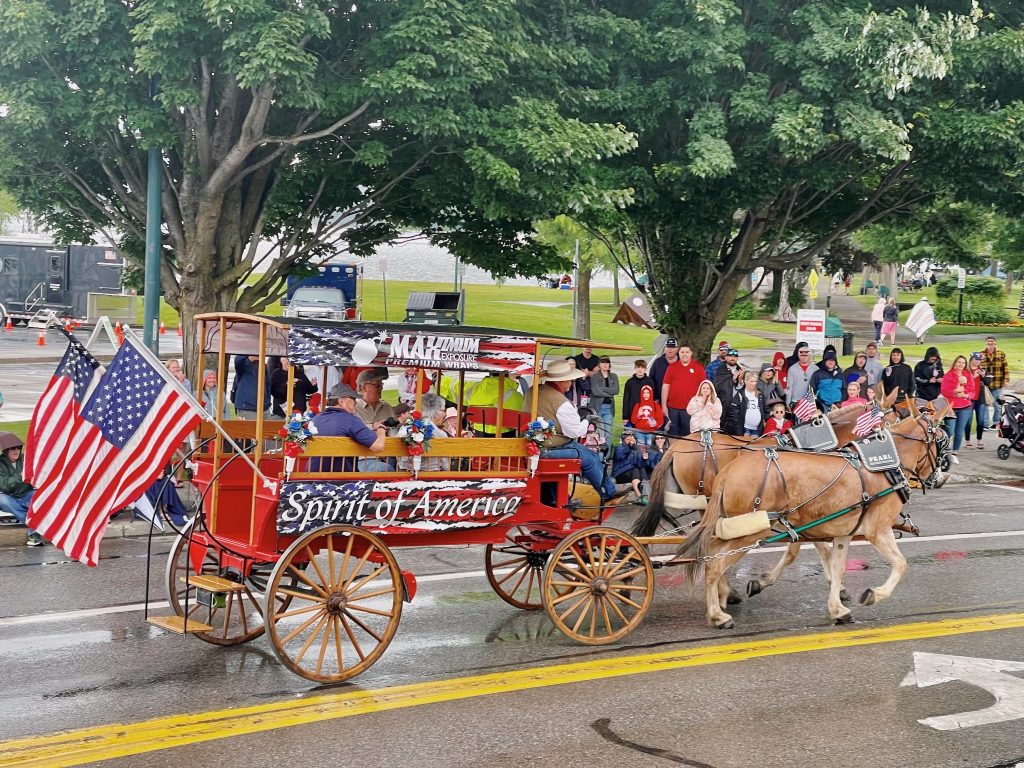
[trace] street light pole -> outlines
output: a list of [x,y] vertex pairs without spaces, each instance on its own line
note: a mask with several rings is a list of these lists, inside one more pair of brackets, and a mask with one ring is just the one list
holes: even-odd
[[[160,148],[153,146],[148,151],[146,228],[145,242],[143,342],[155,355],[159,355],[159,337],[157,330],[159,323],[161,232],[161,185],[162,161]],[[159,87],[158,77],[154,76],[150,82],[150,99],[155,103]]]

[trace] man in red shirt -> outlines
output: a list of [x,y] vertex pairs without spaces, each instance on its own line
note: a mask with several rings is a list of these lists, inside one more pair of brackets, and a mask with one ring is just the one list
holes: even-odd
[[699,362],[693,359],[692,347],[684,345],[679,348],[678,362],[669,365],[662,383],[661,403],[667,412],[668,421],[667,431],[670,436],[676,437],[688,435],[690,431],[690,418],[686,408],[698,389],[701,382],[706,379],[705,369]]

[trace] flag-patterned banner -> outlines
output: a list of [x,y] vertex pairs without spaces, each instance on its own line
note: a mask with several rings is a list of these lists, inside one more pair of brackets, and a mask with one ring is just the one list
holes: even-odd
[[307,481],[282,483],[276,527],[280,534],[299,534],[330,525],[344,524],[375,528],[396,528],[428,531],[444,529],[491,526],[513,515],[523,502],[526,485],[523,480],[489,479],[422,481]]
[[288,357],[292,362],[307,365],[372,366],[412,366],[432,369],[532,373],[537,344],[534,338],[510,336],[481,336],[465,334],[449,334],[439,327],[411,330],[407,327],[388,329],[379,324],[346,323],[343,327],[324,327],[312,326],[292,327],[289,332]]
[[100,364],[74,336],[62,331],[68,337],[69,345],[61,361],[35,407],[27,434],[24,480],[37,488],[41,481],[64,464],[69,454],[69,441],[73,426],[83,403],[102,373]]
[[870,409],[867,410],[856,419],[854,430],[854,435],[858,437],[862,437],[868,434],[880,425],[882,421],[882,413],[877,403],[872,403]]
[[45,476],[36,478],[36,489],[26,523],[70,556],[93,567],[98,563],[99,545],[112,513],[135,502],[159,474],[172,453],[203,418],[202,408],[175,383],[159,361],[132,336],[128,336],[80,411],[49,412],[47,419],[72,421],[66,460]]
[[802,422],[811,420],[817,414],[817,408],[812,394],[809,390],[801,399],[796,402],[793,408],[794,415],[798,420]]

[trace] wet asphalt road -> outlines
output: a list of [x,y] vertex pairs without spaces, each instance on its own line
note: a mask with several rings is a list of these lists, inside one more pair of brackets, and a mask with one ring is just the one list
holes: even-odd
[[[429,704],[189,745],[104,762],[116,766],[298,765],[379,766],[660,765],[757,766],[998,766],[1024,761],[1024,719],[943,732],[916,722],[924,718],[985,708],[994,700],[984,690],[960,681],[922,688],[900,686],[920,652],[1024,662],[1024,628],[754,658]],[[405,608],[396,638],[380,661],[349,685],[320,690],[283,669],[265,637],[240,647],[220,648],[150,627],[139,610],[101,612],[143,600],[146,540],[105,541],[99,569],[66,562],[51,547],[0,549],[0,660],[0,737],[8,739],[89,726],[137,722],[158,716],[234,708],[325,694],[390,686],[748,640],[767,640],[834,631],[825,615],[822,571],[813,552],[805,552],[776,586],[733,610],[737,628],[720,632],[706,628],[697,594],[685,588],[680,570],[660,570],[655,602],[644,624],[621,645],[598,649],[578,646],[557,633],[542,613],[522,613],[495,598],[482,574],[482,550],[476,547],[396,550],[401,565],[420,576],[420,594]],[[996,486],[950,486],[938,493],[914,497],[912,510],[925,535],[949,538],[905,542],[910,571],[892,600],[872,607],[855,606],[856,628],[873,628],[1024,611],[1024,533],[963,538],[968,533],[1024,531],[1023,493]],[[854,546],[851,556],[868,567],[846,574],[853,595],[884,580],[887,568],[868,546]],[[171,541],[162,538],[153,544],[151,596],[161,602],[164,558]],[[779,557],[771,552],[747,556],[731,581],[741,584]],[[84,610],[86,615],[52,620],[45,613]]]

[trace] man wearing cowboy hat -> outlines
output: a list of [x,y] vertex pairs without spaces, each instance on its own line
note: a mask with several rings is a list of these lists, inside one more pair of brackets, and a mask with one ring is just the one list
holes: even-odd
[[599,456],[575,441],[587,434],[587,422],[581,420],[576,409],[565,396],[573,381],[585,377],[586,373],[570,366],[566,360],[556,360],[549,364],[543,375],[538,394],[538,416],[545,419],[554,426],[554,435],[547,441],[542,453],[543,457],[579,459],[581,463],[581,473],[598,493],[603,504],[616,496],[615,484],[605,475],[605,467]]
[[[22,440],[15,434],[8,432],[0,432],[0,510],[12,515],[24,524],[34,491],[33,487],[23,480],[24,465]],[[26,544],[30,546],[41,546],[45,542],[37,532],[30,531]]]

